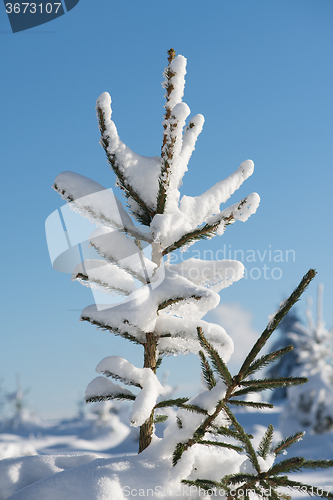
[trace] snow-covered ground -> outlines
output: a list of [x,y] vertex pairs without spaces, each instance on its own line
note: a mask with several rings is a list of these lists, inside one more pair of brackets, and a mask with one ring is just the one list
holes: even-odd
[[[117,414],[104,411],[101,405],[102,410],[69,420],[48,421],[44,422],[27,416],[17,420],[9,419],[2,422],[0,437],[0,500],[54,500],[95,500],[133,498],[137,496],[162,498],[156,488],[156,475],[160,475],[165,464],[156,462],[154,453],[144,453],[137,457],[138,441],[138,429],[129,427],[125,422],[129,412],[125,409]],[[283,404],[273,410],[261,411],[245,411],[237,413],[237,418],[247,431],[255,436],[258,443],[268,425],[272,423],[276,430],[275,436],[276,442],[282,438],[278,429],[280,416],[283,411]],[[333,433],[317,435],[307,433],[304,438],[290,449],[288,456],[303,456],[308,459],[333,459]],[[329,491],[333,489],[333,478],[332,469],[289,475],[294,479]],[[128,489],[124,489],[124,477],[130,478]],[[146,490],[139,491],[135,484],[145,485]],[[179,474],[186,466],[186,459],[184,455],[184,464],[179,467]],[[299,493],[293,493],[293,497],[303,496]],[[175,495],[166,498],[178,498],[175,490]],[[154,460],[159,470],[154,469]],[[157,434],[161,435],[161,428]]]
[[99,403],[94,405],[94,411],[71,419],[43,421],[26,413],[18,417],[6,419],[0,422],[0,460],[13,457],[39,454],[44,455],[62,455],[66,454],[75,455],[91,452],[95,452],[102,456],[109,457],[112,449],[112,453],[137,452],[139,435],[138,430],[128,426],[129,411],[127,407],[118,413],[110,412],[109,403]]

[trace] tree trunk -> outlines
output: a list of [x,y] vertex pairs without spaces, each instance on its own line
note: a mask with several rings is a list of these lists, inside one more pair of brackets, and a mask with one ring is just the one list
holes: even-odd
[[[146,334],[146,342],[144,346],[144,368],[150,368],[156,374],[156,337],[153,331]],[[144,449],[148,447],[152,440],[153,429],[154,411],[152,411],[151,415],[146,421],[140,428],[139,449],[140,454]]]

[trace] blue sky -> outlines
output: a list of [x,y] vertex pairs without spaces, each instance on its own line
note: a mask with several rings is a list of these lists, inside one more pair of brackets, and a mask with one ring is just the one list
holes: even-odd
[[[327,325],[333,327],[332,212],[333,105],[332,101],[333,5],[330,0],[269,0],[212,0],[205,2],[184,0],[167,2],[141,1],[81,0],[72,11],[48,24],[12,35],[4,8],[0,9],[1,68],[2,202],[2,313],[0,375],[5,389],[12,390],[18,372],[23,386],[29,388],[29,404],[42,416],[71,415],[87,384],[95,376],[94,369],[102,357],[113,354],[121,355],[140,366],[142,358],[138,348],[78,320],[81,309],[93,302],[91,292],[77,283],[71,283],[69,275],[52,270],[47,250],[44,227],[46,218],[64,203],[50,187],[59,172],[71,170],[87,176],[108,187],[113,187],[115,180],[100,146],[95,110],[96,98],[104,91],[110,92],[113,102],[113,116],[121,137],[134,151],[147,156],[160,155],[163,109],[162,71],[166,65],[166,51],[171,47],[188,59],[184,101],[190,106],[192,114],[202,113],[206,120],[182,187],[182,193],[195,196],[234,171],[243,160],[250,158],[255,162],[255,172],[232,198],[233,203],[255,190],[261,195],[261,203],[257,213],[244,224],[239,222],[228,228],[222,237],[196,244],[192,250],[219,252],[228,251],[256,255],[256,262],[245,262],[249,276],[222,292],[221,302],[239,302],[244,310],[253,313],[252,327],[259,332],[265,327],[268,316],[292,290],[311,266],[318,270],[317,283],[324,282],[324,312]],[[169,364],[171,384],[177,382],[187,370],[190,380],[198,376],[199,365],[194,358],[172,360]],[[305,296],[317,294],[315,282]],[[305,302],[303,298],[297,309],[304,313]],[[284,262],[274,262],[278,251]]]

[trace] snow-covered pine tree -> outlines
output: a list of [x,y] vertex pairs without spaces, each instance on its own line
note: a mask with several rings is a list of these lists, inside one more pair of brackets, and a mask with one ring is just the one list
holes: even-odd
[[[272,445],[273,429],[270,424],[257,449],[253,445],[253,439],[238,422],[232,410],[232,404],[259,408],[272,405],[268,403],[237,399],[244,394],[255,393],[264,389],[305,382],[305,378],[255,379],[251,376],[258,370],[291,350],[290,346],[260,357],[260,351],[289,309],[298,299],[316,273],[310,269],[292,294],[270,318],[268,325],[247,356],[237,375],[232,376],[225,364],[233,349],[231,340],[221,327],[203,321],[200,317],[219,303],[218,291],[242,276],[243,264],[232,261],[205,262],[191,258],[179,265],[162,264],[162,258],[174,250],[192,243],[197,239],[222,234],[226,226],[238,219],[243,221],[256,209],[259,199],[255,194],[222,211],[220,207],[252,172],[253,164],[248,160],[233,174],[200,196],[193,198],[179,195],[179,186],[203,123],[202,116],[194,117],[182,133],[189,110],[181,101],[184,85],[185,59],[170,50],[164,85],[167,97],[163,144],[161,158],[148,159],[137,156],[121,142],[111,119],[110,98],[103,93],[97,105],[103,144],[110,163],[125,194],[131,212],[137,220],[149,229],[145,232],[135,224],[114,195],[93,181],[74,173],[63,173],[56,179],[55,188],[83,215],[97,221],[99,227],[89,239],[104,260],[85,261],[74,270],[73,278],[91,286],[120,290],[128,296],[128,300],[114,307],[91,306],[83,311],[81,318],[143,346],[145,367],[137,368],[124,359],[114,356],[103,358],[96,370],[105,375],[97,378],[87,387],[86,400],[128,399],[133,402],[131,418],[134,425],[140,426],[140,455],[96,459],[96,455],[57,457],[34,456],[21,460],[0,461],[0,473],[6,498],[30,500],[63,499],[65,495],[82,500],[124,500],[128,498],[154,496],[168,500],[179,498],[207,498],[211,494],[228,500],[248,496],[254,500],[278,500],[281,496],[280,487],[304,488],[307,493],[333,499],[333,494],[289,479],[285,473],[307,469],[333,467],[333,460],[306,460],[301,457],[294,457],[275,463],[275,458],[303,436],[301,432]],[[168,398],[168,393],[156,377],[156,368],[164,355],[197,352],[201,358],[205,390],[192,398],[156,401],[158,396]],[[173,405],[179,406],[176,419],[167,426],[162,439],[152,439],[154,410]],[[138,395],[109,380],[108,376],[137,387]],[[151,243],[152,255],[149,260],[141,250],[144,243]],[[136,282],[141,282],[141,288],[136,288]]]
[[[191,111],[182,101],[185,81],[186,59],[169,49],[163,84],[166,99],[161,156],[149,158],[137,155],[121,141],[111,117],[111,99],[108,93],[103,93],[99,98],[96,106],[103,147],[109,164],[126,199],[130,215],[113,193],[88,178],[74,172],[64,172],[55,179],[54,187],[75,211],[97,223],[98,227],[88,239],[102,259],[84,261],[73,270],[73,278],[88,286],[98,286],[106,291],[113,289],[128,296],[124,302],[115,306],[92,305],[83,310],[81,319],[142,346],[144,353],[143,368],[135,367],[125,359],[115,356],[105,357],[96,368],[97,372],[103,374],[90,383],[86,391],[86,402],[120,399],[133,401],[130,424],[140,427],[139,453],[143,451],[152,441],[154,411],[164,406],[183,405],[187,399],[156,401],[165,392],[156,375],[156,370],[165,355],[198,352],[200,347],[196,332],[197,326],[203,329],[208,340],[226,362],[233,351],[232,341],[221,326],[205,322],[201,318],[210,310],[218,305],[220,299],[218,292],[241,278],[244,270],[242,263],[235,261],[206,261],[192,258],[172,266],[166,259],[173,251],[186,248],[197,240],[224,234],[226,227],[237,220],[244,221],[258,209],[259,194],[253,193],[223,210],[219,209],[253,172],[253,161],[245,160],[236,171],[198,197],[180,196],[180,185],[204,122],[203,115],[193,116],[186,127],[185,121]],[[110,378],[141,389],[137,395],[118,384],[114,384]],[[142,249],[147,244],[151,245],[151,258],[146,257]]]
[[323,318],[323,308],[322,304],[323,294],[323,285],[319,285],[317,297],[317,317],[315,323],[312,313],[312,298],[309,299],[306,312],[307,320],[306,326],[298,322],[294,326],[293,331],[288,334],[295,347],[296,362],[290,375],[298,377],[306,377],[309,381],[305,386],[289,388],[287,390],[287,404],[281,418],[281,428],[284,433],[307,429],[317,433],[333,431],[333,328],[327,331]]

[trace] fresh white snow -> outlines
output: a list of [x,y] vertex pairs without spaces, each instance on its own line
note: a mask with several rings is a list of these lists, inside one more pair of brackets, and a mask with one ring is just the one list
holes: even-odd
[[[162,498],[166,500],[174,500],[183,494],[185,498],[204,498],[202,491],[200,497],[179,482],[184,477],[195,479],[195,469],[200,471],[201,477],[221,480],[221,466],[223,462],[223,475],[237,472],[240,466],[247,468],[247,457],[228,450],[196,445],[186,453],[174,469],[171,465],[167,449],[163,449],[164,459],[160,442],[157,438],[152,445],[141,454],[136,456],[138,442],[133,440],[126,453],[121,453],[121,446],[116,444],[114,431],[109,426],[109,434],[102,434],[102,426],[89,440],[78,437],[88,431],[86,419],[40,425],[36,433],[26,437],[14,433],[8,434],[0,433],[0,451],[2,459],[6,444],[12,443],[12,450],[16,449],[16,454],[6,459],[0,460],[0,500],[62,500],[67,497],[73,500],[122,500],[139,497],[140,489],[142,498]],[[331,459],[333,455],[333,441],[332,434],[314,435],[308,432],[302,441],[296,444],[287,454],[287,458],[295,455],[316,459]],[[283,410],[282,406],[273,411],[237,413],[237,417],[245,427],[246,431],[253,434],[256,442],[259,442],[268,424],[272,423],[277,429],[279,416]],[[319,488],[332,489],[332,470],[311,471],[290,474],[291,478]],[[121,434],[121,423],[119,419],[114,428],[124,444],[128,442],[129,432]],[[25,447],[28,443],[36,449],[34,456],[23,456]],[[293,498],[309,498],[304,494],[294,492]],[[282,438],[278,429],[275,436],[275,442]],[[117,456],[112,456],[112,449],[116,450]],[[172,438],[172,427],[168,433]],[[268,457],[267,465],[273,458]]]

